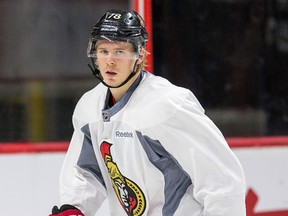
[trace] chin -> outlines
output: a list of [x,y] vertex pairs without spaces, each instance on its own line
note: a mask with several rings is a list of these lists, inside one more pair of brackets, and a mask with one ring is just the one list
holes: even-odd
[[119,84],[115,82],[113,82],[109,81],[111,82],[107,81],[104,80],[104,82],[108,85],[112,87],[115,87],[119,85]]

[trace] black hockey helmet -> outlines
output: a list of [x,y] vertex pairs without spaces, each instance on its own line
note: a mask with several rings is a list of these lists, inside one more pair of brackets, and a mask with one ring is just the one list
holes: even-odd
[[148,35],[143,18],[135,11],[117,10],[113,9],[106,12],[97,22],[93,28],[91,33],[91,37],[89,41],[87,52],[88,57],[96,57],[96,47],[95,47],[97,40],[104,39],[114,41],[124,41],[128,42],[132,44],[136,52],[139,52],[140,48],[145,46],[148,39]]

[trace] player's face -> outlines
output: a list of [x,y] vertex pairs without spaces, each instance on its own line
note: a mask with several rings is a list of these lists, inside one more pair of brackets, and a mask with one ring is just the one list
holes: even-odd
[[130,43],[118,41],[99,40],[96,44],[96,64],[104,80],[104,82],[110,86],[117,86],[124,82],[131,73],[132,73],[135,61],[137,60],[137,54],[133,50],[133,45]]

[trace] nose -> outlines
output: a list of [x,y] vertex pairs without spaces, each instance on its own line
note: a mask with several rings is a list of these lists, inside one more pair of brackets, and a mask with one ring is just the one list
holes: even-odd
[[108,57],[107,55],[107,64],[110,65],[115,65],[115,58],[113,54],[112,53],[109,53]]

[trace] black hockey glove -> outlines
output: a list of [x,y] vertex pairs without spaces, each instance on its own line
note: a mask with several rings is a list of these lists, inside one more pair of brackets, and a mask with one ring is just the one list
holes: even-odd
[[60,209],[56,206],[54,206],[52,210],[52,214],[48,215],[51,216],[84,216],[84,215],[80,210],[75,207],[71,205],[65,204],[60,207]]

